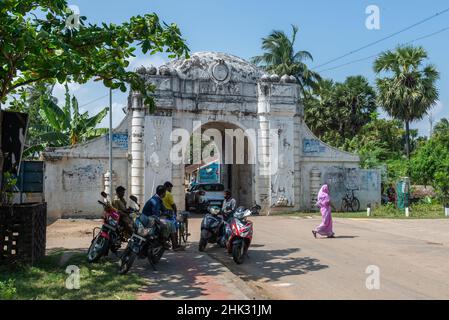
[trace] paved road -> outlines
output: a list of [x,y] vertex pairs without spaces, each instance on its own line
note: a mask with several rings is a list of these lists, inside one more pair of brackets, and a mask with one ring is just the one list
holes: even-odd
[[[258,292],[262,297],[273,299],[449,299],[449,220],[379,220],[357,219],[335,219],[334,226],[337,238],[333,239],[314,239],[310,230],[319,223],[319,218],[267,217],[252,217],[255,228],[254,243],[250,250],[250,258],[242,266],[237,266],[221,249],[212,247],[206,251],[212,256],[221,262]],[[364,272],[369,265],[379,266],[380,275],[380,290],[367,290],[365,281],[369,275]],[[198,229],[199,219],[191,219],[194,230]],[[199,236],[195,231],[194,238]]]
[[[197,251],[200,217],[193,217],[190,221],[192,243],[185,253],[168,253],[161,262],[156,272],[150,269],[146,261],[139,261],[134,270],[148,279],[148,285],[139,296],[140,299],[249,299],[256,298],[279,299],[449,299],[449,220],[393,220],[335,219],[334,226],[337,239],[314,239],[310,230],[320,222],[317,218],[308,219],[287,217],[252,217],[255,228],[255,235],[249,258],[243,265],[237,266],[223,249],[212,246],[207,248],[207,254],[201,254]],[[60,220],[48,227],[48,247],[87,248],[91,238],[90,232],[92,227],[98,225],[99,221],[77,220]],[[367,290],[366,285],[366,268],[371,265],[378,266],[380,271],[380,290]]]

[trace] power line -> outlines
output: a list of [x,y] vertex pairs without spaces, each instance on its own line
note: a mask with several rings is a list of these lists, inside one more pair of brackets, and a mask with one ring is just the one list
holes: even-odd
[[107,94],[102,96],[88,102],[80,106],[81,107],[79,108],[84,107],[95,102],[100,100],[108,96],[109,94],[109,93]]
[[439,16],[445,13],[449,12],[449,8],[446,9],[441,11],[412,25],[378,40],[370,43],[366,45],[352,51],[336,58],[319,65],[311,69],[314,70],[327,65],[353,54],[363,50],[391,38],[395,36],[411,29],[426,22]]
[[[375,57],[379,56],[380,53],[371,56],[355,60],[333,67],[318,71],[320,73],[329,71],[337,69],[356,63],[371,59]],[[439,34],[441,33],[449,30],[449,26],[440,30],[424,36],[412,40],[400,45],[400,46],[404,46],[420,40],[426,39]]]

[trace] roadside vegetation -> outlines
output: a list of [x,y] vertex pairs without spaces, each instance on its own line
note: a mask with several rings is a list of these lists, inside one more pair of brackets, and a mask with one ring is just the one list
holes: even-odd
[[25,158],[39,158],[40,152],[47,147],[58,147],[83,142],[104,133],[103,129],[96,127],[106,114],[108,110],[104,108],[98,114],[89,116],[87,112],[81,113],[76,99],[67,92],[64,106],[52,96],[53,87],[57,84],[79,83],[83,84],[91,80],[101,81],[106,88],[125,92],[131,89],[140,93],[150,111],[154,111],[155,106],[151,93],[154,88],[140,74],[128,69],[130,62],[136,55],[136,49],[148,56],[164,52],[171,58],[189,57],[189,50],[177,25],[161,21],[156,13],[147,13],[135,16],[120,24],[102,22],[97,24],[88,22],[87,17],[78,15],[70,9],[66,0],[43,1],[23,0],[4,0],[0,9],[0,70],[0,109],[28,113],[30,121],[25,144]]
[[[412,204],[410,208],[410,216],[406,218],[404,210],[397,209],[394,204],[390,203],[390,204],[380,206],[371,210],[371,215],[367,217],[367,211],[353,212],[332,212],[332,216],[335,218],[352,218],[375,219],[446,219],[443,206],[437,203],[422,203]],[[289,212],[274,214],[272,215],[290,216],[306,218],[309,217],[321,217],[320,211],[315,211],[313,212]]]
[[[117,264],[110,260],[106,259],[94,264],[89,264],[86,260],[85,253],[65,253],[71,256],[62,263],[64,251],[53,251],[43,258],[33,266],[25,265],[18,265],[0,266],[0,300],[29,300],[33,299],[44,300],[60,299],[67,300],[99,300],[103,299],[114,300],[120,300],[135,299],[139,290],[145,283],[144,278],[134,273],[122,276],[117,273]],[[68,265],[73,265],[79,267],[80,281],[80,288],[71,290],[66,288],[66,280],[71,275],[65,272]]]
[[[342,82],[337,82],[310,71],[306,64],[307,60],[312,60],[312,55],[307,51],[295,51],[294,46],[298,31],[298,27],[294,27],[291,39],[281,31],[274,31],[262,40],[263,55],[254,57],[253,61],[269,72],[274,72],[281,76],[286,74],[296,76],[302,88],[302,103],[304,107],[305,122],[318,138],[332,146],[346,151],[356,153],[360,156],[362,169],[380,169],[382,173],[382,194],[402,177],[410,177],[412,185],[432,186],[436,193],[433,203],[449,205],[449,119],[442,119],[436,124],[432,133],[427,136],[419,136],[418,131],[410,128],[410,124],[427,116],[434,106],[438,103],[439,93],[436,86],[439,76],[437,68],[429,62],[429,55],[422,46],[403,46],[381,53],[372,64],[376,79],[373,86],[364,76],[358,75],[351,76]],[[375,209],[376,215],[389,217],[401,217],[399,211],[390,206]],[[416,216],[433,216],[433,205],[425,203],[417,206]],[[389,118],[379,117],[382,110]]]

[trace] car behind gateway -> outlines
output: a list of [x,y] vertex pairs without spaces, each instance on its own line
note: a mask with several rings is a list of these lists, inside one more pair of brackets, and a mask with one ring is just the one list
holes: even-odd
[[186,210],[192,211],[196,211],[200,213],[206,212],[209,205],[213,206],[217,206],[221,207],[224,200],[224,185],[219,183],[200,183],[187,190],[186,195],[185,202],[186,206]]

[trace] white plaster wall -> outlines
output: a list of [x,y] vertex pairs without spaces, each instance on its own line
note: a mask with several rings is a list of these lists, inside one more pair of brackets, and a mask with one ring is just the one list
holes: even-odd
[[[96,201],[101,199],[99,194],[104,188],[103,174],[108,168],[108,158],[66,158],[59,161],[46,162],[45,181],[45,198],[48,204],[48,218],[75,217],[100,217],[102,213],[102,209]],[[113,169],[116,174],[115,186],[122,185],[127,186],[128,170],[128,163],[127,159],[114,159]]]
[[145,116],[145,132],[144,136],[145,148],[145,202],[156,192],[157,185],[162,185],[167,181],[172,181],[172,163],[170,159],[170,155],[172,144],[170,140],[170,136],[172,129],[172,118],[164,116]]
[[[58,148],[44,152],[45,166],[45,176],[44,181],[45,199],[48,204],[48,219],[54,219],[65,217],[99,217],[102,213],[102,209],[96,201],[101,199],[99,194],[104,188],[104,174],[109,166],[109,148],[107,136],[103,136],[73,147]],[[127,149],[114,147],[113,152],[113,169],[116,178],[114,182],[115,187],[121,185],[128,187],[128,162]],[[113,133],[127,133],[128,117],[126,117]]]

